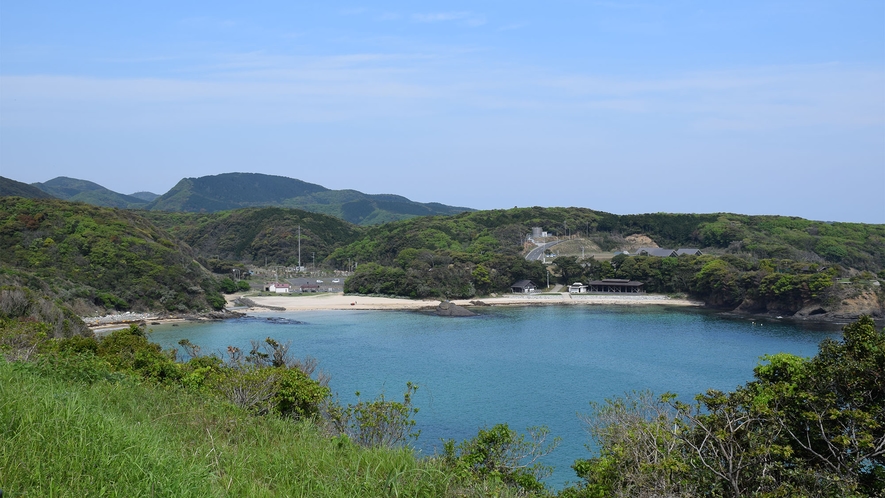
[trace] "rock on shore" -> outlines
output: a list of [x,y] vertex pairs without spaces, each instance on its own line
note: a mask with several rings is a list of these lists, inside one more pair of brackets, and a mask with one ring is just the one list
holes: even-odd
[[437,307],[435,312],[438,316],[461,317],[466,317],[475,316],[477,314],[463,307],[447,301],[442,301]]

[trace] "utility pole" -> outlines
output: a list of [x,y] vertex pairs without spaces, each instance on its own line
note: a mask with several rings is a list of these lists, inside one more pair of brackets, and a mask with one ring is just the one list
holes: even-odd
[[316,270],[315,263],[315,252],[312,252],[313,269]]
[[299,224],[298,229],[298,265],[299,269],[297,270],[301,271],[301,265],[302,267],[301,260],[301,228]]

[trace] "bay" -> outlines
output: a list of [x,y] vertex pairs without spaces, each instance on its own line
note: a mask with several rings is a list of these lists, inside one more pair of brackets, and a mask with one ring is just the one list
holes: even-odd
[[[330,385],[344,403],[355,402],[357,390],[367,400],[383,392],[388,399],[400,399],[408,380],[421,386],[412,401],[420,410],[415,419],[422,434],[414,446],[425,455],[440,451],[442,439],[462,440],[475,436],[478,429],[502,422],[523,433],[530,426],[545,425],[564,441],[544,462],[556,468],[547,483],[556,488],[576,479],[570,466],[576,458],[590,458],[589,437],[576,414],[589,412],[590,404],[637,390],[677,393],[684,402],[707,389],[731,390],[752,379],[753,369],[763,355],[785,352],[807,357],[816,354],[821,339],[840,336],[835,327],[809,328],[790,323],[729,318],[709,312],[652,306],[636,307],[604,306],[540,306],[511,308],[480,308],[478,317],[450,318],[409,311],[320,311],[259,313],[250,318],[208,323],[152,326],[151,340],[168,349],[184,338],[200,346],[204,353],[221,354],[229,344],[247,350],[251,340],[263,341],[267,336],[290,344],[295,357],[314,356],[332,379]],[[267,320],[273,316],[290,320]]]

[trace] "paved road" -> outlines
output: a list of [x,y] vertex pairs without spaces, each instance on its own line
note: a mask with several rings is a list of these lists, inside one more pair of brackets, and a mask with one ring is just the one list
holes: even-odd
[[550,242],[531,250],[526,256],[525,259],[529,261],[540,261],[544,256],[545,250],[550,248],[564,241],[553,241],[555,242]]

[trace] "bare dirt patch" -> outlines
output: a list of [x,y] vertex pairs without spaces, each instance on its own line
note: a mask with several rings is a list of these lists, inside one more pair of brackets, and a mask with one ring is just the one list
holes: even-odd
[[620,250],[633,251],[641,247],[648,248],[658,248],[659,246],[649,237],[643,234],[633,234],[625,237],[626,243]]

